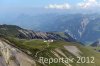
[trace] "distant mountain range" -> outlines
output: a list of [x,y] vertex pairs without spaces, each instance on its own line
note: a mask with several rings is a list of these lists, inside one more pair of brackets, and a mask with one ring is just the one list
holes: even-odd
[[3,16],[0,20],[0,22],[3,22],[0,24],[12,24],[20,26],[24,28],[30,29],[35,31],[50,32],[65,32],[69,34],[69,35],[75,39],[84,43],[90,43],[95,41],[99,39],[100,37],[100,14],[64,14],[58,13],[60,14],[56,13],[50,13],[48,14],[40,14],[31,16],[29,15],[24,14],[18,15],[8,15],[4,17]]

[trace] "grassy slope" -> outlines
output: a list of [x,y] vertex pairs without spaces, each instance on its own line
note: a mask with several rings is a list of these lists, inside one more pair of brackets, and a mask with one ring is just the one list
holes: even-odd
[[[44,57],[48,58],[53,57],[51,58],[56,58],[56,56],[52,53],[50,52],[52,51],[56,52],[59,56],[63,57],[65,57],[55,51],[56,48],[59,48],[65,55],[66,53],[67,58],[68,57],[76,58],[76,56],[75,56],[71,53],[65,50],[63,46],[75,46],[82,52],[81,56],[89,57],[94,56],[95,58],[95,64],[85,64],[87,63],[83,64],[82,63],[80,64],[76,64],[76,60],[74,63],[71,63],[72,66],[99,66],[100,64],[99,60],[100,62],[100,54],[90,49],[91,48],[84,47],[81,45],[77,43],[68,42],[60,41],[55,41],[52,43],[44,43],[43,40],[37,40],[33,39],[35,40],[29,40],[23,39],[19,40],[21,39],[11,38],[7,38],[11,43],[10,44],[18,48],[27,53],[27,51],[29,51],[33,54],[28,54],[31,56],[36,60],[38,60],[39,57]],[[50,64],[46,64],[49,66],[66,66],[64,64],[60,63],[56,64],[52,63],[53,64],[48,65]],[[36,58],[35,56],[37,52],[38,52],[41,51],[37,56]],[[38,66],[42,66],[42,65],[37,62]],[[46,46],[49,44],[49,47]]]
[[23,29],[15,25],[0,25],[0,35],[11,36],[13,37],[18,35],[19,33],[18,29]]

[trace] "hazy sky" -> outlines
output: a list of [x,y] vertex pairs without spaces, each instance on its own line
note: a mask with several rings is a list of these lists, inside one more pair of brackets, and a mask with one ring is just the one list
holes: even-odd
[[[36,8],[42,9],[42,8],[54,10],[54,9],[58,10],[56,9],[61,10],[82,10],[82,9],[86,10],[93,9],[95,12],[95,8],[96,10],[100,10],[100,0],[0,0],[0,14],[1,12],[5,12],[14,11],[12,10],[17,11],[17,10],[20,11],[24,11],[25,9],[28,10],[30,9],[31,12],[33,9],[36,10],[36,9],[33,8]],[[41,11],[40,9],[39,11]]]
[[[82,7],[86,6],[89,7],[87,6],[91,6],[95,5],[100,4],[99,1],[100,0],[0,0],[0,8],[4,8],[3,7],[7,8],[8,6],[8,8],[11,7],[44,7],[49,5],[53,5],[54,6],[55,4],[55,9],[57,5],[59,8],[62,4],[63,7],[63,4],[67,4],[67,5],[72,6],[72,5],[77,6],[75,5],[84,6]],[[59,7],[59,5],[60,5],[60,6]],[[65,5],[65,6],[66,6],[66,5]]]
[[22,6],[20,7],[26,6],[30,6],[31,8],[31,6],[35,7],[39,7],[43,6],[41,7],[51,4],[57,4],[70,3],[74,4],[75,3],[81,2],[83,0],[0,0],[0,6],[3,7],[9,7],[18,6],[16,7]]

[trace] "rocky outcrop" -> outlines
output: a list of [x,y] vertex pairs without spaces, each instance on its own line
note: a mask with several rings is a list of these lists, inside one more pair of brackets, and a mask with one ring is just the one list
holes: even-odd
[[93,47],[100,47],[100,40],[98,40],[92,44],[90,45]]
[[47,40],[51,39],[54,40],[58,40],[71,41],[75,41],[75,39],[74,39],[66,33],[63,32],[63,34],[66,36],[63,36],[56,32],[34,32],[30,30],[17,30],[20,32],[18,36],[17,37],[22,39],[26,39],[24,38],[29,39],[40,39]]
[[35,61],[30,57],[18,49],[14,47],[11,46],[5,42],[1,40],[0,41],[0,66],[36,66],[35,63]]
[[37,39],[50,40],[48,39],[57,40],[70,41],[74,41],[76,40],[71,37],[71,36],[64,32],[41,32],[37,31],[39,32],[35,31],[24,29],[14,25],[0,25],[0,36],[2,36],[2,35],[6,37],[8,36],[22,39]]

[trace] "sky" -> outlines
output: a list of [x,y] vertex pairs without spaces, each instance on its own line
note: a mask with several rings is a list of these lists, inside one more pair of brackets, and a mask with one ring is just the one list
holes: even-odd
[[60,4],[67,3],[68,2],[73,4],[81,1],[82,0],[0,0],[0,6],[5,7],[11,6],[9,7],[16,6],[28,6],[39,7],[43,6],[42,7],[46,5],[53,4]]
[[88,9],[96,10],[94,9],[100,10],[100,0],[0,0],[0,12],[4,12],[11,11],[16,10],[14,11],[20,10],[21,11],[23,9],[28,9],[26,10],[31,9],[31,10],[35,8],[44,9],[42,8],[47,9],[51,9],[55,10],[53,9],[58,10],[84,10],[82,9],[86,10],[90,10]]
[[79,4],[80,4],[80,6],[84,5],[85,7],[85,5],[89,6],[95,4],[93,5],[97,5],[97,3],[99,4],[100,4],[100,3],[97,2],[99,2],[99,0],[0,0],[0,6],[1,8],[6,7],[6,8],[9,7],[7,8],[12,7],[43,7],[51,5],[58,5],[56,6],[61,5],[62,5],[66,4],[70,6],[74,5],[75,6]]

